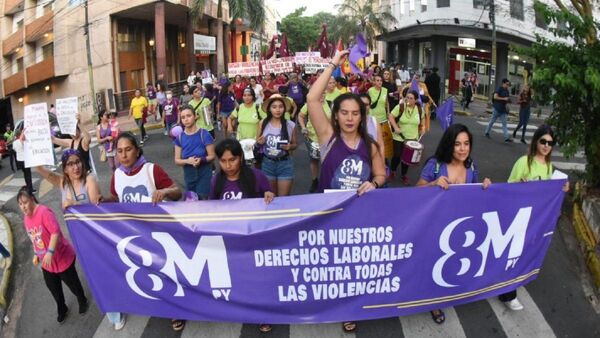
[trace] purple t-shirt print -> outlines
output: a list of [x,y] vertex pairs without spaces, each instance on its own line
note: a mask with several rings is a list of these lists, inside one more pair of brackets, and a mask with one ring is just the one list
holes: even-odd
[[[339,138],[334,138],[329,144],[322,148],[321,153],[324,157],[322,165],[319,186],[321,192],[325,189],[337,189],[350,190],[358,189],[363,182],[368,181],[371,177],[371,165],[365,142],[362,139],[356,149],[351,149]],[[326,147],[330,147],[328,151]]]

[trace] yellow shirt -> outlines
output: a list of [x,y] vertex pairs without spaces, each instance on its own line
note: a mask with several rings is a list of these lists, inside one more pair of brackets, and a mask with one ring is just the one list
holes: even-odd
[[[308,121],[306,124],[306,128],[308,132],[308,138],[313,142],[318,142],[318,138],[316,132],[313,125],[308,117],[308,111],[307,104],[304,104],[300,111],[300,114],[305,117]],[[324,103],[323,101],[323,109],[325,113],[328,120],[330,121],[331,119],[331,110],[329,105],[326,100]]]
[[211,101],[206,98],[202,98],[200,102],[194,99],[188,102],[194,109],[197,105],[198,107],[195,112],[196,118],[196,127],[204,129],[208,131],[212,131],[215,127],[211,124],[207,123],[204,118],[204,110],[203,108],[211,105]]
[[371,87],[368,91],[368,93],[371,99],[372,104],[376,104],[375,108],[370,108],[370,114],[376,118],[378,123],[384,123],[387,119],[387,114],[386,107],[388,92],[386,88],[382,87],[381,90],[377,90],[375,87]]
[[131,100],[130,109],[132,109],[132,114],[135,120],[136,119],[141,119],[143,116],[143,108],[147,107],[148,106],[148,102],[146,98],[142,96],[139,97],[135,97]]

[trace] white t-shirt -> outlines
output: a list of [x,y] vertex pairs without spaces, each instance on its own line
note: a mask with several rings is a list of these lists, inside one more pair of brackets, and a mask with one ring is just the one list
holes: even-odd
[[256,99],[255,103],[258,104],[262,104],[264,99],[263,87],[259,84],[258,83],[254,89]]
[[15,138],[15,139],[12,144],[13,144],[13,149],[16,153],[16,157],[17,161],[24,161],[24,149],[23,144],[21,140],[17,138]]
[[115,180],[114,178],[115,189],[119,198],[119,202],[124,203],[135,203],[152,202],[152,195],[156,189],[153,172],[154,164],[146,162],[140,171],[134,175],[129,176],[120,170],[115,170]]

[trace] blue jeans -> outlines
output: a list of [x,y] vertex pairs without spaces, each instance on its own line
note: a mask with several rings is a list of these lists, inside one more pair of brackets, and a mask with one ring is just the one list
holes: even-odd
[[202,199],[207,199],[209,193],[210,187],[210,183],[212,175],[212,166],[207,163],[202,163],[199,167],[195,167],[190,165],[186,165],[183,167],[184,171],[184,179],[187,191],[193,191]]
[[523,128],[522,132],[522,136],[521,139],[524,140],[525,138],[526,128],[530,117],[531,109],[528,105],[527,107],[521,107],[519,113],[519,123],[516,128],[513,134],[516,135],[517,131],[522,127]]
[[485,131],[485,134],[489,134],[492,127],[498,118],[500,118],[502,124],[502,128],[504,137],[505,140],[509,139],[508,131],[507,126],[507,113],[499,114],[496,109],[493,109],[493,114],[491,119]]
[[106,315],[110,323],[114,325],[121,322],[123,314],[119,312],[107,312]]

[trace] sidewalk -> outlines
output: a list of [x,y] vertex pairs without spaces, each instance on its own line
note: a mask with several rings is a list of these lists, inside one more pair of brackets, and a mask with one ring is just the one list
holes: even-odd
[[[135,133],[140,132],[133,118],[129,118],[127,114],[123,115],[117,116],[117,119],[121,132],[128,131]],[[152,130],[164,128],[161,121],[155,121],[154,117],[149,117],[146,124],[144,125],[146,130]],[[89,121],[83,122],[83,127],[91,134],[92,138],[95,138],[95,134],[96,126],[92,120],[87,120]]]

